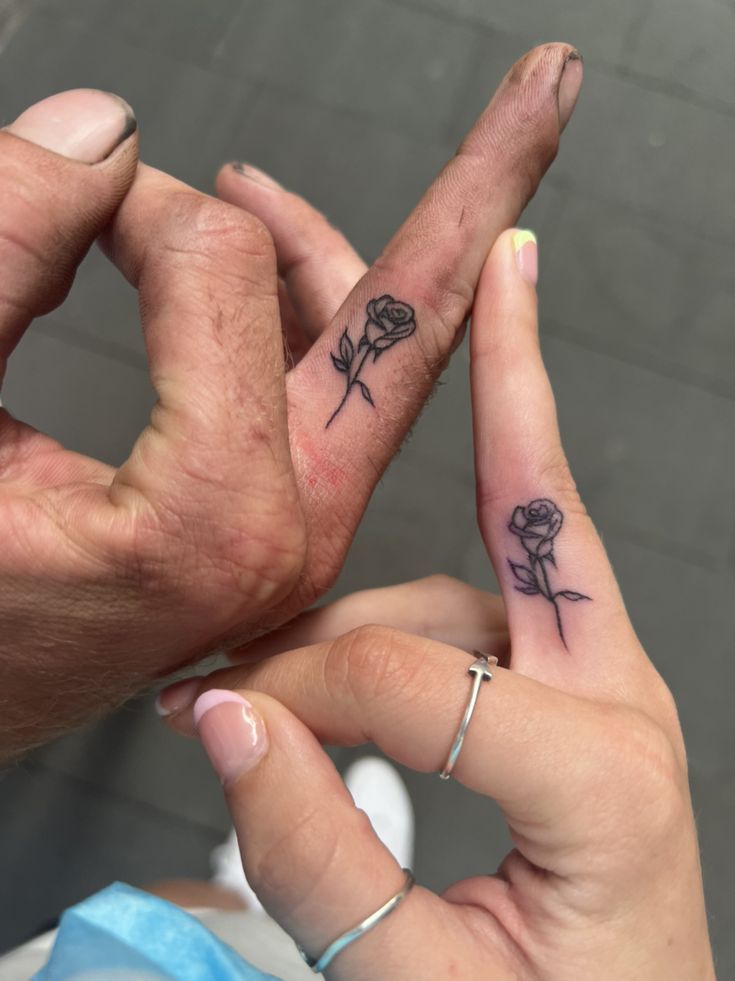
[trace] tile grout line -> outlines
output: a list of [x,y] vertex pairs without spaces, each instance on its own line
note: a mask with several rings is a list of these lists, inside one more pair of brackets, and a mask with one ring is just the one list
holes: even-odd
[[[665,80],[634,71],[621,64],[599,57],[595,62],[595,69],[609,75],[616,75],[622,73],[621,77],[628,77],[648,91],[664,93],[677,100],[724,115],[735,118],[735,107],[724,101],[703,96],[693,89],[682,84],[669,83]],[[453,24],[464,24],[495,38],[517,39],[521,43],[519,47],[519,57],[532,42],[529,36],[517,32],[500,29],[475,16],[454,13],[444,8],[428,7],[419,0],[394,0],[396,5],[430,14],[446,22]],[[628,34],[635,26],[636,20],[627,28]]]

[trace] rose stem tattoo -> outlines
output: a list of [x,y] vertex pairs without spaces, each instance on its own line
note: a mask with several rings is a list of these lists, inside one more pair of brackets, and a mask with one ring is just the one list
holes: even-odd
[[525,506],[516,506],[508,527],[511,532],[519,537],[530,561],[530,566],[508,560],[513,575],[522,585],[515,585],[516,590],[527,595],[541,595],[554,606],[558,632],[563,644],[567,648],[558,600],[562,598],[574,602],[592,599],[588,596],[571,590],[552,591],[548,575],[547,562],[556,567],[554,552],[554,541],[560,530],[563,522],[563,514],[550,499],[535,499]]
[[[330,426],[345,404],[353,387],[357,385],[364,399],[371,407],[375,406],[370,390],[359,377],[370,355],[373,354],[373,362],[397,342],[412,335],[416,329],[415,313],[412,307],[386,294],[377,299],[370,300],[366,307],[367,319],[363,333],[356,350],[346,327],[340,338],[337,353],[330,353],[332,362],[337,371],[347,376],[345,394],[326,424],[325,429]],[[356,357],[364,348],[364,353],[361,358]]]

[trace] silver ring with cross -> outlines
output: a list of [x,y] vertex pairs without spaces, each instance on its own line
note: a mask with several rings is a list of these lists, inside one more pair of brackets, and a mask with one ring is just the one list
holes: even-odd
[[486,655],[479,651],[472,651],[477,658],[468,668],[468,673],[473,677],[472,686],[466,708],[443,769],[439,774],[441,779],[445,780],[449,779],[461,751],[466,734],[476,706],[482,684],[492,680],[493,675],[490,669],[498,664],[497,657]]

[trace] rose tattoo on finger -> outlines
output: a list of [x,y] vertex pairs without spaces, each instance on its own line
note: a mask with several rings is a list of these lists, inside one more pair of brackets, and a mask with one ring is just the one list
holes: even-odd
[[547,565],[555,567],[554,544],[563,524],[563,514],[553,501],[546,499],[535,499],[525,506],[517,506],[514,510],[508,529],[518,537],[527,554],[529,565],[517,563],[508,558],[509,565],[515,578],[522,584],[514,586],[516,590],[528,596],[541,595],[554,606],[558,632],[563,644],[567,648],[558,600],[563,599],[573,602],[592,600],[589,596],[568,589],[552,591]]
[[344,396],[324,427],[329,427],[344,406],[353,388],[357,387],[367,403],[375,409],[375,404],[370,390],[360,376],[372,353],[374,364],[382,354],[399,341],[410,336],[416,329],[415,313],[413,307],[386,294],[376,299],[371,299],[366,306],[367,318],[363,332],[356,349],[346,327],[340,338],[337,351],[330,354],[333,365],[338,372],[346,375],[346,388]]

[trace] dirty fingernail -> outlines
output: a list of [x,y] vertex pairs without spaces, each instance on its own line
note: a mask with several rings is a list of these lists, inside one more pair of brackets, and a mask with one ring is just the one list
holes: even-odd
[[233,170],[241,176],[261,185],[276,190],[283,190],[282,186],[266,173],[250,164],[235,161],[232,165]]
[[136,117],[128,104],[116,95],[93,89],[76,89],[53,95],[25,110],[6,130],[14,135],[71,159],[90,164],[101,162],[137,129]]
[[570,119],[576,104],[582,84],[583,74],[583,62],[580,54],[575,51],[569,55],[562,71],[558,93],[558,99],[560,130],[563,131]]

